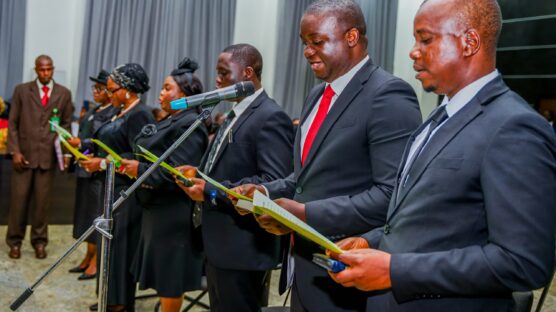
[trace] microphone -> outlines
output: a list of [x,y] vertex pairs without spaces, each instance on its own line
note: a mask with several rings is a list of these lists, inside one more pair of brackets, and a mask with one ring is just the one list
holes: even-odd
[[176,110],[189,108],[199,106],[212,106],[217,104],[223,100],[234,99],[240,97],[244,97],[252,94],[256,91],[253,82],[249,81],[243,81],[231,86],[204,93],[182,98],[175,100],[170,103],[172,109]]

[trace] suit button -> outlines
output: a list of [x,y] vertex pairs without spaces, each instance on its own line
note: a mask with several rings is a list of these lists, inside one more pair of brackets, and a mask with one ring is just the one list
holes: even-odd
[[303,190],[301,186],[298,186],[296,189],[296,193],[299,194],[301,194]]
[[386,224],[383,229],[384,234],[387,235],[391,232],[391,226],[388,224]]

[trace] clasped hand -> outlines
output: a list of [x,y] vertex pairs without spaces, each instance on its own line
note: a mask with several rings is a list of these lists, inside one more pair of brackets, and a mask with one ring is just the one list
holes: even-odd
[[341,249],[346,251],[341,254],[337,254],[327,251],[328,255],[346,264],[349,267],[338,273],[328,272],[333,280],[345,287],[355,287],[360,290],[365,291],[371,291],[391,288],[390,269],[390,263],[391,255],[382,251],[370,248],[366,240],[359,237],[351,237],[336,243]]
[[[284,225],[267,214],[257,215],[253,214],[253,215],[260,226],[267,232],[277,235],[283,235],[292,232],[290,228]],[[273,201],[300,219],[305,222],[305,205],[290,199],[282,198]],[[267,196],[265,188],[260,185],[250,184],[245,184],[232,189],[235,192],[251,198],[252,198],[256,189]],[[234,206],[240,215],[245,215],[251,212],[236,206]],[[229,197],[235,205],[237,204],[237,199],[230,196]]]
[[192,181],[194,185],[189,187],[184,184],[181,180],[175,177],[175,181],[178,186],[194,201],[203,202],[205,199],[204,192],[206,181],[195,177],[196,173],[196,168],[192,166],[188,165],[185,165],[174,168],[179,171],[186,177]]

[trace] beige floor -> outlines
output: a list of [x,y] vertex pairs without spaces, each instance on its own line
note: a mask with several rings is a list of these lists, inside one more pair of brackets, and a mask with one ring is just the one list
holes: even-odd
[[[49,235],[50,241],[47,247],[48,258],[44,260],[39,260],[34,257],[34,252],[28,240],[23,243],[22,250],[22,258],[18,260],[10,259],[7,254],[8,247],[3,243],[6,231],[6,226],[0,226],[0,237],[2,241],[0,251],[0,312],[10,311],[9,306],[22,292],[39,278],[51,264],[66,251],[74,241],[71,237],[72,226],[49,226]],[[96,301],[94,280],[82,281],[77,281],[77,274],[66,273],[68,269],[78,264],[85,252],[84,244],[71,255],[35,289],[34,294],[16,311],[29,312],[89,311],[88,306]],[[272,282],[269,305],[274,306],[282,305],[285,297],[280,297],[277,293],[278,272],[274,272],[271,281]],[[154,311],[154,306],[158,300],[154,298],[137,300],[136,305],[136,312]],[[151,291],[140,291],[137,295],[151,294],[155,292]],[[205,311],[200,307],[196,307],[190,311]],[[187,295],[194,296],[200,292],[193,292]],[[203,301],[208,302],[208,294]]]
[[[9,311],[9,305],[55,261],[74,241],[71,237],[71,226],[50,226],[50,242],[47,248],[49,255],[46,260],[38,260],[34,258],[33,250],[28,241],[24,242],[21,259],[17,260],[10,259],[7,255],[8,248],[4,243],[0,243],[0,268],[0,312]],[[77,264],[84,253],[84,247],[82,246],[62,263],[59,268],[47,277],[35,291],[33,296],[24,303],[17,311],[26,312],[88,311],[88,306],[96,301],[94,293],[94,280],[84,281],[76,281],[77,274],[70,274],[66,271]],[[270,306],[281,306],[285,298],[277,294],[277,272],[273,272],[270,299]],[[148,299],[138,300],[136,306],[136,312],[153,311],[157,299]],[[547,299],[543,311],[556,311],[556,282],[553,282],[553,286]],[[3,241],[6,231],[6,226],[0,226],[0,237]],[[535,291],[535,302],[539,296],[540,291]],[[197,307],[191,311],[203,311],[204,309]],[[153,291],[145,291],[138,294],[149,294]],[[197,292],[189,294],[194,296]]]

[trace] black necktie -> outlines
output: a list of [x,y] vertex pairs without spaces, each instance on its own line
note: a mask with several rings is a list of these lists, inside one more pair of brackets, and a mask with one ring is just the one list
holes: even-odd
[[[204,173],[209,174],[210,170],[211,170],[215,160],[218,147],[224,138],[226,133],[226,130],[236,115],[232,109],[227,115],[225,120],[220,127],[215,137],[205,164],[203,168]],[[195,228],[201,225],[202,221],[202,202],[195,202],[193,209],[192,216],[192,222]]]
[[221,143],[225,136],[226,130],[236,115],[232,109],[227,115],[225,120],[220,127],[216,135],[212,146],[209,152],[204,168],[204,173],[209,174],[210,170],[211,170],[215,160],[218,148],[221,144]]
[[428,126],[427,132],[424,138],[413,154],[402,172],[402,173],[398,187],[398,191],[397,196],[399,196],[401,190],[405,185],[408,174],[416,160],[419,156],[424,148],[434,130],[448,118],[448,116],[445,105],[439,107],[432,113],[427,122]]

